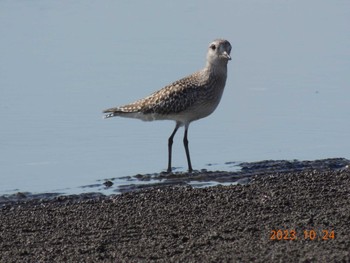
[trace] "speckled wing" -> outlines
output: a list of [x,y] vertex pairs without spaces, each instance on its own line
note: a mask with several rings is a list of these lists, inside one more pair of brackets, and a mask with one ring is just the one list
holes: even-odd
[[207,87],[212,85],[206,81],[201,79],[200,72],[198,72],[179,80],[169,85],[145,98],[138,100],[133,103],[114,108],[108,109],[103,112],[108,113],[112,113],[113,116],[125,113],[131,113],[154,114],[165,115],[177,113],[184,111],[192,106],[203,98],[204,99],[208,91]]

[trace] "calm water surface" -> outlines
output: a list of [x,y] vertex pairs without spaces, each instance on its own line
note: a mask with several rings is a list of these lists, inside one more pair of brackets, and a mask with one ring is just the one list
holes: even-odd
[[[350,158],[350,101],[350,1],[262,1],[222,1],[219,7],[211,1],[155,1],[151,3],[131,1],[0,1],[0,120],[0,194],[22,191],[39,192],[83,192],[82,185],[88,185],[107,178],[164,171],[167,163],[167,140],[174,127],[174,123],[165,121],[147,123],[136,120],[117,118],[103,121],[101,111],[105,108],[127,103],[145,96],[162,87],[203,67],[208,44],[215,38],[223,37],[229,40],[233,47],[226,88],[221,104],[213,115],[190,125],[189,137],[194,169],[230,169],[224,162],[254,161],[268,159],[315,159],[333,157]],[[173,165],[184,171],[187,165],[180,131],[175,139]]]

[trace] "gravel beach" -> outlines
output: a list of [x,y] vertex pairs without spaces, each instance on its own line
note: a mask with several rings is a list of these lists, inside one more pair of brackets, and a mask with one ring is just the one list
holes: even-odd
[[4,203],[1,207],[0,220],[0,262],[350,262],[350,167],[339,169],[310,169],[292,172],[270,172],[254,176],[249,184],[200,188],[185,186],[158,187],[110,196],[60,196],[49,199],[36,199]]

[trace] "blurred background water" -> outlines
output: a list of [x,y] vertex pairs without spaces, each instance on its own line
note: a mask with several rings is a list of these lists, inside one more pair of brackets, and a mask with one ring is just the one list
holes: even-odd
[[[333,157],[350,158],[350,98],[350,2],[318,0],[298,1],[241,0],[201,1],[34,1],[0,1],[0,194],[22,191],[39,192],[68,191],[85,191],[77,188],[107,178],[164,171],[167,164],[167,140],[174,127],[174,122],[162,121],[149,123],[121,118],[103,120],[101,111],[106,108],[127,103],[143,97],[162,87],[203,67],[208,44],[216,38],[227,38],[233,46],[225,92],[218,109],[209,117],[190,125],[189,137],[192,160],[194,169],[228,169],[226,162],[255,161],[269,159],[315,159]],[[182,131],[175,137],[173,165],[184,171],[187,165],[182,143]]]

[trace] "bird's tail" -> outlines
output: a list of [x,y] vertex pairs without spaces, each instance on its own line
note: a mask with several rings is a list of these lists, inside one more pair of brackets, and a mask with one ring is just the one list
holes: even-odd
[[110,108],[105,110],[104,109],[103,113],[107,113],[102,117],[105,119],[113,117],[118,116],[118,111],[120,114],[121,109],[120,111],[120,108]]
[[102,117],[105,119],[117,116],[122,112],[120,108],[110,108],[105,110],[102,112],[106,114]]
[[138,110],[134,109],[127,108],[123,107],[118,107],[114,108],[110,108],[103,111],[103,113],[107,113],[103,116],[104,119],[113,117],[117,116],[122,117],[127,117],[132,118],[136,116],[138,112]]
[[112,112],[112,113],[105,114],[103,117],[105,119],[110,118],[116,116],[115,113]]

